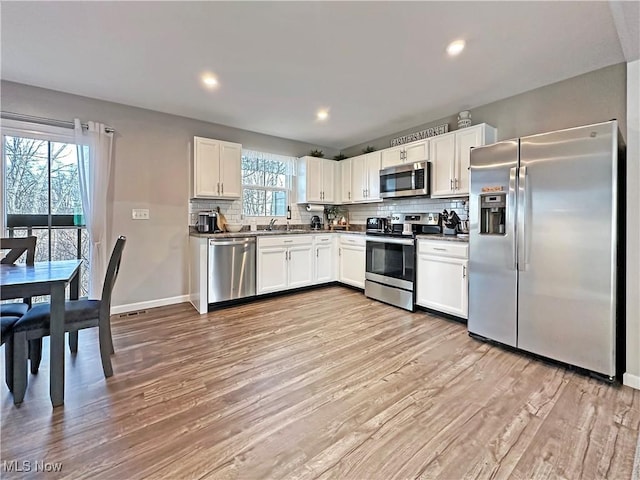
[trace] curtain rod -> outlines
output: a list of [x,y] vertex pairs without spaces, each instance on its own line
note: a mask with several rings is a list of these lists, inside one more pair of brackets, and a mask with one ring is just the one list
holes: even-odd
[[[74,122],[28,115],[11,112],[3,111],[0,114],[1,118],[12,120],[24,121],[41,124],[52,126],[56,126],[73,129],[75,127]],[[115,130],[111,127],[105,126],[105,131],[112,134]],[[88,123],[83,123],[81,124],[84,129],[88,129]]]

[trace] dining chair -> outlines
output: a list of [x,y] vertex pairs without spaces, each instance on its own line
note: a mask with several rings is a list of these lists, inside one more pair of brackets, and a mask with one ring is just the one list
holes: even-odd
[[[34,265],[37,236],[32,236],[20,237],[0,238],[0,250],[9,250],[6,254],[0,261],[3,264],[14,264],[22,255],[26,253],[25,263],[28,265]],[[20,317],[26,313],[31,305],[31,298],[27,298],[20,302],[8,303],[0,304],[0,316]]]
[[[123,251],[127,237],[121,236],[117,239],[108,264],[100,300],[81,299],[75,300],[70,300],[65,303],[65,331],[76,335],[79,329],[98,327],[99,341],[99,347],[103,370],[105,377],[113,376],[113,371],[110,356],[114,352],[110,324],[110,312],[112,293],[119,270]],[[33,306],[13,327],[13,355],[14,380],[13,384],[14,402],[19,403],[24,396],[27,382],[27,342],[31,343],[35,340],[41,342],[43,337],[50,335],[50,303],[44,303]],[[31,370],[37,372],[40,359],[39,354],[37,358],[31,358]]]

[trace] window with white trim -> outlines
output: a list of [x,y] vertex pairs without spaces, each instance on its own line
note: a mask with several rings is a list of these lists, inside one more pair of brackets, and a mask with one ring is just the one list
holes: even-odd
[[86,295],[88,290],[88,258],[89,242],[81,204],[77,152],[73,131],[69,129],[2,120],[1,193],[0,236],[14,237],[37,236],[35,261],[62,260],[78,258],[86,260],[81,268],[81,295]]
[[285,216],[290,193],[292,169],[295,164],[295,157],[291,157],[243,149],[242,154],[242,185],[243,195],[242,210],[244,216],[263,216],[270,217]]

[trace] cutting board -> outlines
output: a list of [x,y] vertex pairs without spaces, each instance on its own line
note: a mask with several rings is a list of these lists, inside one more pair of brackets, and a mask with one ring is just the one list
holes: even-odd
[[221,212],[220,214],[220,209],[218,206],[217,211],[217,226],[220,231],[225,232],[227,231],[227,221],[225,217]]

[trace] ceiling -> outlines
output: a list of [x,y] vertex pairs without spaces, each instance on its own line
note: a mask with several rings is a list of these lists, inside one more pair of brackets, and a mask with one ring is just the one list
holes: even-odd
[[[3,79],[194,118],[332,148],[341,149],[625,60],[616,24],[632,25],[636,22],[624,22],[626,7],[618,8],[616,22],[607,2],[130,2],[2,2],[1,31],[1,75]],[[468,46],[459,57],[449,58],[444,51],[448,42],[463,38]],[[217,74],[220,84],[214,91],[203,87],[199,77],[205,70]],[[329,120],[317,122],[315,114],[321,106],[329,109]]]

